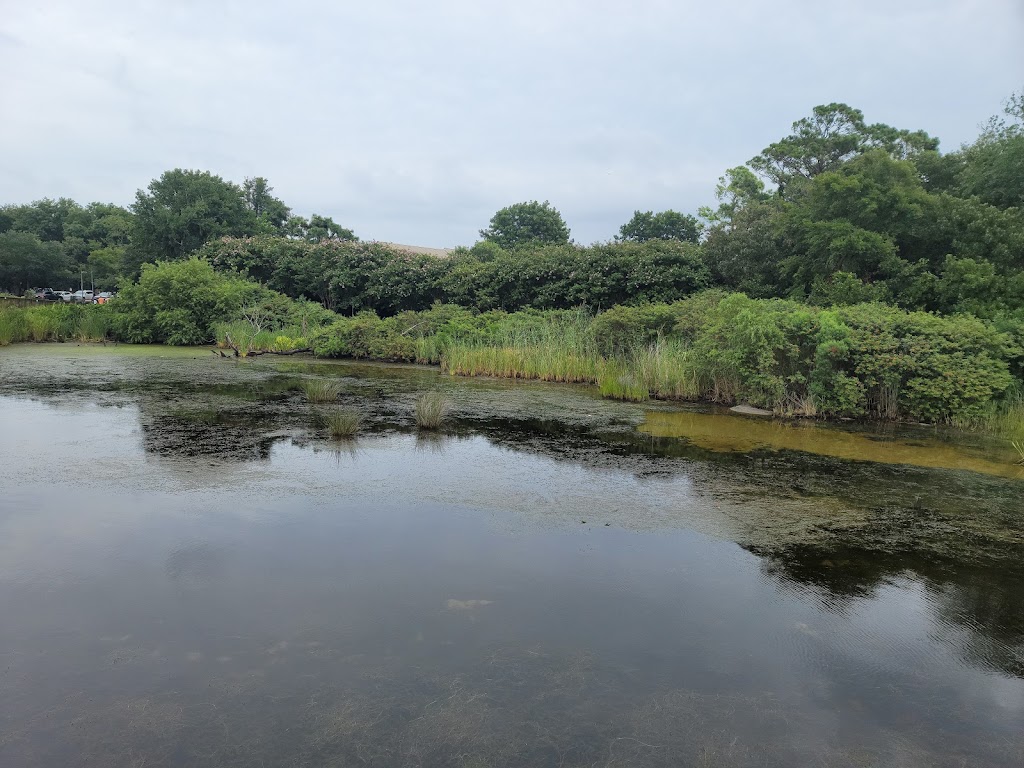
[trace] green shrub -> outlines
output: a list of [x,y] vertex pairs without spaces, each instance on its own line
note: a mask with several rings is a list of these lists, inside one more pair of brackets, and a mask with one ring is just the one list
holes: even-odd
[[143,265],[139,282],[123,287],[116,301],[108,304],[112,311],[110,328],[115,338],[134,343],[164,343],[174,345],[196,345],[213,341],[224,342],[233,328],[238,338],[232,337],[232,342],[250,349],[254,337],[288,328],[291,336],[301,339],[338,316],[309,301],[295,301],[241,277],[217,273],[209,263],[196,257],[182,261]]
[[1013,350],[1012,338],[970,316],[941,317],[919,312],[906,312],[877,303],[842,308],[838,315],[850,329],[851,346],[847,371],[863,384],[867,397],[867,412],[889,418],[911,418],[929,421],[979,420],[984,418],[991,403],[1005,394],[1013,381],[1007,361]]
[[658,304],[649,304],[637,306],[618,306],[601,313],[595,317],[591,329],[596,347],[599,353],[606,356],[621,355],[649,345],[659,339],[668,336],[674,329],[680,318],[680,305]]

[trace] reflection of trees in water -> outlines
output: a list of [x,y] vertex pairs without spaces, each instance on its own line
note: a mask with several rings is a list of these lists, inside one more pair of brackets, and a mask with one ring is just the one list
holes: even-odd
[[948,640],[959,648],[962,656],[969,663],[1024,678],[1024,578],[1021,574],[1007,575],[987,572],[983,574],[972,574],[967,582],[941,581],[929,581],[927,585],[939,635],[949,635]]
[[267,435],[267,431],[273,432],[274,428],[258,415],[209,410],[192,412],[143,414],[141,426],[143,448],[146,452],[169,458],[196,458],[207,457],[232,461],[264,461],[269,458],[271,446],[282,436]]
[[139,393],[137,397],[143,449],[148,453],[168,458],[207,458],[239,462],[267,460],[274,443],[284,437],[282,430],[308,426],[309,414],[295,407],[292,401],[299,399],[292,392],[292,379],[279,378],[263,382],[212,386],[203,391],[172,391]]
[[781,590],[804,599],[812,598],[821,609],[844,614],[854,599],[872,596],[877,590],[902,578],[911,579],[923,586],[935,637],[954,647],[966,664],[1024,678],[1024,572],[997,565],[984,568],[968,567],[956,562],[942,563],[918,553],[888,554],[870,550],[839,546],[831,547],[790,545],[769,553],[750,548],[762,557],[761,570]]

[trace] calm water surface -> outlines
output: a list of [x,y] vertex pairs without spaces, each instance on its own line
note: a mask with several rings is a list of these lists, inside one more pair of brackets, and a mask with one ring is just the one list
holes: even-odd
[[[584,388],[450,379],[424,369],[261,359],[237,362],[194,351],[25,345],[0,349],[0,766],[1021,766],[1024,758],[1024,482],[992,442],[925,430],[879,433],[819,427],[798,429],[696,409],[606,403]],[[366,414],[366,430],[353,442],[329,440],[296,383],[314,375],[338,379],[344,404]],[[410,415],[418,391],[448,391],[453,411],[442,435],[417,435]]]

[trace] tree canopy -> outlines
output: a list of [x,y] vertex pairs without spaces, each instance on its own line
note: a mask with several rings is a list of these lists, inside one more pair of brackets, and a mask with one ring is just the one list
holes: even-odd
[[291,212],[290,208],[282,201],[271,194],[273,189],[265,177],[246,178],[242,186],[243,193],[247,206],[255,215],[260,223],[269,231],[280,233]]
[[928,133],[868,122],[861,111],[842,103],[819,105],[747,164],[726,169],[715,190],[717,203],[698,209],[700,219],[682,211],[636,211],[611,240],[584,249],[571,242],[569,227],[550,202],[526,201],[496,211],[475,246],[458,249],[447,259],[406,254],[377,243],[359,243],[355,233],[325,214],[297,215],[278,197],[266,177],[254,176],[238,185],[205,171],[170,170],[138,192],[130,209],[98,201],[83,206],[65,197],[0,207],[0,288],[21,291],[27,287],[56,286],[83,272],[104,289],[137,276],[143,262],[180,260],[197,252],[221,270],[239,270],[278,290],[348,312],[371,308],[383,314],[421,307],[439,299],[485,308],[603,306],[652,298],[668,301],[696,287],[715,285],[759,298],[784,298],[826,305],[872,299],[936,313],[969,313],[1013,330],[1024,340],[1024,94],[1017,94],[984,126],[976,140],[944,155]]
[[243,188],[206,171],[175,169],[163,174],[149,185],[147,191],[139,190],[132,208],[134,215],[131,250],[136,265],[149,261],[181,259],[215,237],[253,235],[257,230],[257,215],[247,203]]
[[560,213],[545,200],[542,204],[534,200],[511,205],[496,212],[491,219],[488,227],[479,233],[484,240],[492,242],[504,249],[511,249],[528,245],[553,245],[569,243],[570,231]]
[[637,210],[629,221],[621,226],[617,239],[622,241],[645,242],[652,240],[677,240],[696,243],[699,239],[702,229],[700,221],[694,216],[670,210],[655,213],[651,211],[643,212]]
[[811,115],[792,123],[793,133],[767,147],[749,162],[749,166],[776,185],[781,195],[785,196],[788,188],[792,183],[811,179],[818,175],[833,170],[867,150],[880,149],[893,157],[908,158],[922,152],[938,149],[938,141],[922,131],[901,130],[882,124],[867,125],[861,111],[842,103],[815,106]]

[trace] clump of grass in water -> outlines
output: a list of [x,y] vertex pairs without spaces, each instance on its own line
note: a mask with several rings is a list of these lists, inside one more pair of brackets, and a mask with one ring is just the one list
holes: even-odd
[[428,392],[420,396],[416,402],[415,415],[417,426],[422,429],[437,429],[441,426],[448,409],[448,400],[441,392]]
[[1011,445],[1013,446],[1020,456],[1020,457],[1015,463],[1019,465],[1024,465],[1024,441],[1011,441]]
[[319,379],[303,381],[299,386],[307,398],[308,402],[315,403],[326,403],[336,401],[340,393],[340,385],[335,382]]
[[353,437],[360,429],[362,422],[362,415],[357,411],[350,409],[344,409],[331,412],[321,417],[323,423],[327,428],[331,436],[335,438],[346,438]]

